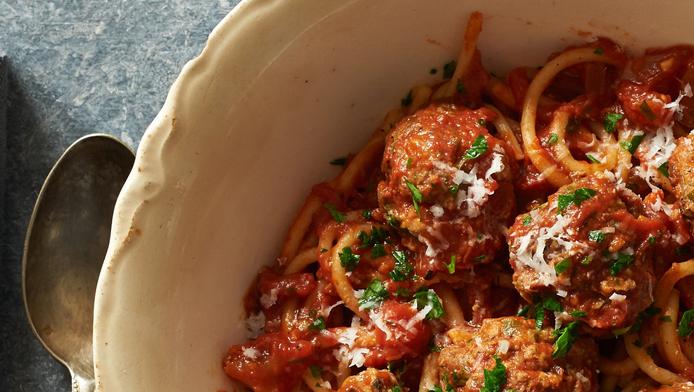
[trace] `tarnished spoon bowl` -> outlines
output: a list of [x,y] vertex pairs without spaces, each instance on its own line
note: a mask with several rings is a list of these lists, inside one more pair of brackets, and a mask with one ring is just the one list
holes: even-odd
[[94,389],[92,341],[93,308],[96,284],[109,241],[110,228],[115,201],[133,165],[134,156],[131,150],[117,139],[107,135],[96,134],[83,137],[69,147],[51,170],[38,196],[26,235],[23,259],[22,279],[25,308],[33,331],[47,350],[71,371],[73,391],[86,392]]

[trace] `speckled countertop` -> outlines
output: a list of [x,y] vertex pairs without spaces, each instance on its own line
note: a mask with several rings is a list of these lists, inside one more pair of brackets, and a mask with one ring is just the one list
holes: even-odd
[[239,0],[86,0],[56,1],[0,0],[0,56],[7,55],[8,71],[7,145],[6,170],[0,172],[5,185],[4,212],[0,266],[0,391],[70,391],[69,373],[48,355],[29,329],[22,304],[20,270],[23,238],[35,198],[45,177],[53,163],[71,142],[88,133],[105,132],[119,137],[135,149],[143,133],[162,105],[169,87],[185,63],[200,52],[210,31],[234,6]]

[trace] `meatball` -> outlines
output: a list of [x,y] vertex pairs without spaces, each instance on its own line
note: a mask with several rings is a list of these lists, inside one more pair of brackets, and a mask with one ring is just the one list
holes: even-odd
[[387,392],[392,391],[394,386],[398,385],[397,379],[393,374],[386,370],[380,370],[372,368],[369,368],[356,375],[347,377],[339,388],[337,392]]
[[510,264],[514,270],[513,285],[526,300],[533,302],[556,295],[563,311],[557,314],[560,320],[567,321],[576,315],[593,328],[592,332],[599,335],[613,329],[623,328],[633,323],[639,313],[652,304],[655,279],[653,271],[653,253],[655,241],[666,233],[662,220],[643,216],[644,209],[638,197],[628,196],[629,190],[620,187],[612,180],[602,175],[582,178],[561,188],[543,204],[528,213],[518,216],[508,233]]
[[510,161],[500,140],[490,135],[484,124],[496,115],[488,109],[471,110],[451,104],[438,104],[427,107],[402,120],[388,136],[382,163],[384,178],[378,185],[379,205],[389,219],[398,221],[400,226],[417,238],[415,251],[422,250],[424,254],[425,272],[443,270],[454,259],[458,270],[468,269],[475,263],[491,261],[497,250],[503,246],[503,228],[514,212],[514,198]]
[[537,330],[533,321],[520,317],[505,317],[494,319],[485,319],[479,328],[467,326],[449,330],[448,335],[453,344],[442,349],[438,358],[439,378],[445,391],[451,386],[463,392],[480,391],[485,385],[485,370],[490,371],[501,364],[505,369],[505,384],[501,377],[502,390],[529,391],[596,391],[598,386],[596,373],[597,349],[591,338],[576,338],[566,356],[553,358],[554,339],[550,329]]
[[677,146],[673,152],[669,161],[669,170],[670,178],[674,186],[675,193],[679,202],[682,214],[689,219],[694,218],[694,135],[690,135],[677,139]]

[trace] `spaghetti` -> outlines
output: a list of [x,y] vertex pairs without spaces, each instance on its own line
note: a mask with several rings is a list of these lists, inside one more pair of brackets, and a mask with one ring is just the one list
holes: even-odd
[[348,158],[336,179],[314,186],[290,228],[276,264],[263,269],[249,291],[245,304],[254,338],[230,348],[222,365],[229,376],[258,392],[403,391],[435,392],[466,391],[694,391],[694,292],[690,218],[694,216],[694,137],[687,134],[694,126],[694,99],[689,83],[694,81],[694,47],[682,46],[647,50],[641,57],[629,58],[617,44],[604,38],[555,53],[541,69],[518,67],[503,78],[489,74],[483,67],[476,42],[482,30],[482,14],[475,12],[469,18],[459,59],[444,65],[442,82],[412,88],[399,107],[390,111],[362,150]]

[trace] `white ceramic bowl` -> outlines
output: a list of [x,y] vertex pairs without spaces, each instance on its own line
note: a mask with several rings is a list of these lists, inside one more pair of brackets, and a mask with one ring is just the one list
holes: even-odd
[[216,27],[201,55],[187,64],[169,92],[165,105],[146,132],[140,146],[134,168],[117,203],[110,246],[97,288],[94,335],[97,388],[106,392],[234,390],[220,364],[228,345],[244,339],[241,298],[260,265],[272,263],[289,223],[312,184],[337,174],[328,163],[334,157],[357,150],[388,109],[395,106],[412,85],[440,79],[427,71],[457,56],[466,17],[474,9],[485,13],[484,28],[479,45],[487,69],[505,72],[513,65],[539,65],[552,52],[579,40],[582,31],[608,36],[636,51],[646,46],[694,42],[688,20],[694,13],[693,1],[616,1],[420,0],[248,0],[237,7]]

